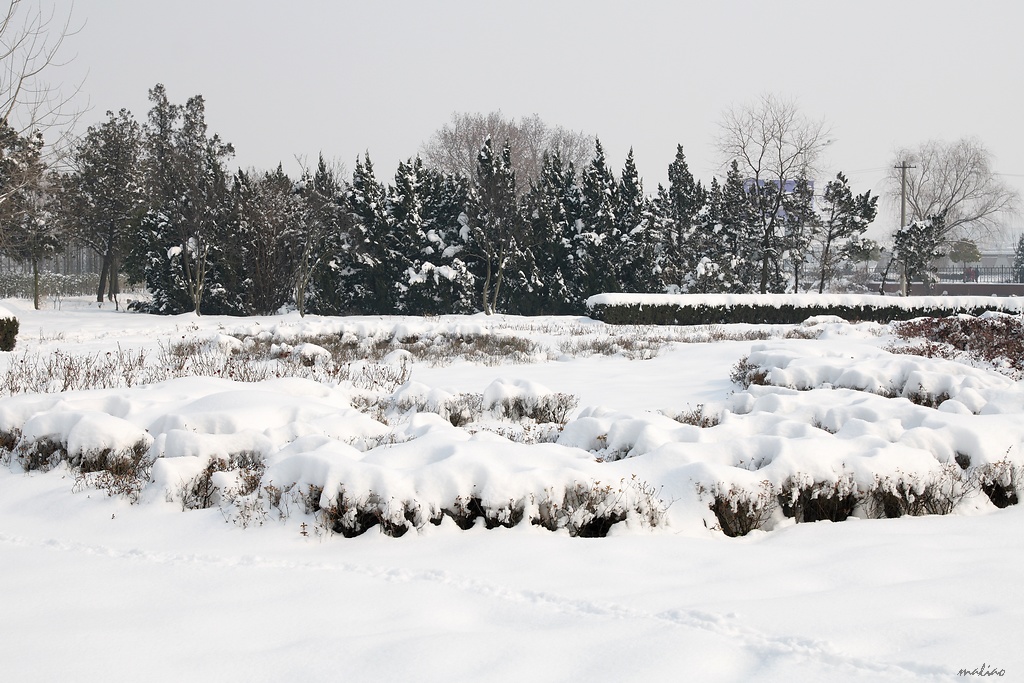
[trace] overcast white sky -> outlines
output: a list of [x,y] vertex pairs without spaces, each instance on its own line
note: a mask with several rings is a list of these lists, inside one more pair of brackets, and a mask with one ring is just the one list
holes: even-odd
[[[163,82],[173,102],[203,94],[210,128],[235,145],[239,166],[298,168],[295,157],[340,159],[350,171],[356,156],[368,150],[379,175],[386,178],[455,112],[502,111],[511,118],[536,113],[546,122],[598,135],[616,172],[632,146],[648,194],[663,182],[677,143],[682,143],[694,174],[708,183],[719,167],[712,144],[722,110],[767,92],[794,99],[808,116],[828,120],[835,140],[828,153],[829,171],[845,170],[856,190],[880,191],[895,148],[934,138],[978,137],[996,157],[996,168],[1016,187],[1024,189],[1024,91],[1020,72],[1024,64],[1024,4],[1005,1],[908,0],[828,2],[718,2],[573,0],[336,2],[295,0],[75,0],[74,17],[85,26],[67,44],[74,59],[67,73],[87,74],[83,87],[91,108],[82,121],[86,125],[102,121],[105,110],[127,107],[142,121],[148,112],[147,89]],[[887,211],[878,224],[895,223]]]

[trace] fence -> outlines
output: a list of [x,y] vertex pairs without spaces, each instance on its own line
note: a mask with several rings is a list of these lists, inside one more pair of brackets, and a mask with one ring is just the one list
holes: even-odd
[[1024,283],[1024,270],[1007,266],[969,266],[965,267],[943,268],[937,272],[939,282],[974,282],[994,284],[1005,283]]

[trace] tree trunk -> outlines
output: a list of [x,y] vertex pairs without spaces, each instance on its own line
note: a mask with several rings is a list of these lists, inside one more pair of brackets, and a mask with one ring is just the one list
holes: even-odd
[[103,304],[105,290],[107,289],[107,279],[110,267],[110,252],[103,254],[99,283],[97,291],[97,303]]
[[39,277],[38,258],[32,258],[33,282],[33,292],[34,310],[40,310],[40,300]]

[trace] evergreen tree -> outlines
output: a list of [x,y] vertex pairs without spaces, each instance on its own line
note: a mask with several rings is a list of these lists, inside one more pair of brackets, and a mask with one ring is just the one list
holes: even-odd
[[925,284],[926,292],[935,278],[934,261],[944,256],[941,247],[943,234],[945,229],[943,216],[939,215],[924,220],[914,221],[902,228],[897,230],[894,236],[894,258],[903,265],[908,287],[915,279],[919,279]]
[[279,165],[275,171],[259,174],[253,177],[243,171],[237,174],[234,188],[238,225],[237,236],[241,249],[241,267],[244,274],[243,293],[247,309],[259,315],[271,315],[290,301],[294,292],[295,273],[303,249],[305,208],[298,188]]
[[224,164],[233,151],[231,145],[222,142],[218,136],[208,137],[202,96],[191,97],[183,107],[169,102],[164,87],[159,84],[150,91],[151,109],[145,131],[143,166],[148,209],[143,218],[133,254],[135,265],[143,274],[154,301],[147,308],[154,312],[170,314],[192,311],[198,313],[236,313],[241,311],[241,300],[232,283],[235,268],[225,250],[230,238],[232,211],[231,196]]
[[633,150],[629,150],[616,192],[617,206],[615,213],[617,241],[613,244],[610,266],[622,291],[631,292],[657,292],[663,288],[657,256],[661,234],[656,229],[657,222],[653,218],[650,203],[644,194],[642,184],[635,165]]
[[[818,237],[821,227],[820,219],[815,209],[813,185],[802,172],[794,182],[792,189],[785,192],[783,198],[783,215],[781,220],[784,233],[783,245],[792,275],[792,292],[799,292],[801,276],[809,256],[812,242]],[[777,260],[776,265],[775,281],[781,283],[775,288],[781,288],[784,278],[781,271],[781,263]]]
[[850,248],[859,245],[860,239],[876,215],[878,198],[868,191],[860,195],[854,195],[844,174],[838,173],[835,179],[827,183],[822,199],[822,212],[819,263],[819,293],[823,293],[827,285],[835,277],[837,260],[850,253]]
[[572,163],[564,164],[560,153],[545,154],[539,178],[531,187],[526,199],[526,212],[529,217],[528,226],[530,233],[529,246],[525,251],[527,266],[526,286],[520,294],[519,312],[525,314],[564,314],[578,311],[571,289],[572,275],[577,269],[573,243],[581,213],[581,197]]
[[141,128],[130,112],[122,108],[116,115],[107,111],[107,121],[97,126],[92,126],[74,148],[71,159],[73,170],[62,180],[62,220],[74,238],[93,250],[102,260],[96,300],[101,303],[105,295],[114,302],[119,291],[119,277],[120,267],[144,202],[140,165],[142,139]]
[[719,210],[719,216],[721,224],[721,238],[725,247],[723,254],[728,261],[729,269],[732,273],[730,290],[734,293],[748,293],[758,291],[759,270],[763,260],[761,252],[763,242],[746,187],[739,170],[738,164],[734,161],[731,165],[721,189],[721,200]]
[[404,253],[406,247],[396,233],[388,209],[387,188],[376,179],[368,153],[362,160],[357,160],[352,182],[348,189],[347,203],[352,222],[350,246],[346,264],[340,272],[339,287],[348,292],[350,304],[346,309],[364,314],[393,314],[399,311],[400,301],[406,287],[402,281],[409,265]]
[[706,193],[700,183],[695,180],[687,164],[682,145],[677,145],[676,155],[668,170],[669,185],[665,192],[665,197],[661,204],[667,212],[665,226],[666,282],[679,288],[689,290],[696,278],[700,278],[704,275],[698,272],[698,264],[706,265],[716,262],[709,252],[714,252],[713,237],[705,232],[709,226],[700,224],[697,219],[704,209],[707,199]]
[[507,271],[520,254],[525,235],[524,230],[525,224],[517,202],[515,173],[512,168],[510,148],[506,142],[499,156],[495,154],[489,137],[481,149],[478,159],[477,177],[470,197],[467,215],[467,226],[469,230],[469,250],[475,258],[475,265],[478,271],[474,273],[484,312],[489,315],[497,312]]
[[1013,267],[1016,277],[1016,282],[1020,283],[1024,281],[1024,234],[1022,234],[1018,240],[1015,250]]
[[685,269],[678,278],[686,291],[696,293],[719,293],[735,290],[737,237],[731,230],[732,226],[723,223],[724,207],[723,191],[717,180],[713,178],[711,186],[704,194],[704,206],[694,218],[694,226],[686,235],[679,251]]
[[602,292],[614,292],[622,289],[616,277],[616,269],[613,260],[620,235],[616,211],[617,199],[616,194],[617,184],[606,162],[602,145],[598,139],[595,143],[595,156],[583,172],[581,180],[581,218],[574,239],[576,270],[572,277],[571,296],[580,307],[587,297]]
[[335,315],[343,311],[337,272],[343,265],[346,255],[351,252],[350,234],[351,230],[351,220],[345,209],[345,189],[342,181],[320,154],[316,172],[304,185],[305,229],[296,271],[295,292],[295,302],[300,315],[305,315],[307,309],[322,314]]
[[462,257],[467,235],[464,231],[467,185],[460,177],[425,168],[420,158],[416,158],[399,166],[394,187],[389,196],[389,208],[395,233],[407,248],[405,254],[408,265],[403,277],[402,311],[412,314],[468,313],[473,310],[474,279]]

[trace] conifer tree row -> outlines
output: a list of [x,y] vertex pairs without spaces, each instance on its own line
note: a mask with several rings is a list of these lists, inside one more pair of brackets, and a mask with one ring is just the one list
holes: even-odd
[[[841,173],[816,200],[811,180],[800,176],[779,185],[770,209],[765,208],[772,182],[745,179],[735,161],[724,177],[705,186],[692,175],[681,144],[668,170],[668,184],[646,195],[631,149],[619,172],[613,171],[598,139],[591,160],[580,168],[554,148],[543,153],[536,176],[520,180],[514,169],[510,141],[485,138],[472,175],[429,167],[418,155],[399,164],[390,183],[381,182],[368,153],[357,158],[351,177],[343,177],[320,157],[316,168],[292,179],[283,169],[227,171],[234,148],[206,127],[204,98],[197,96],[175,105],[159,84],[150,91],[151,110],[142,124],[124,109],[88,131],[74,151],[72,170],[49,183],[51,223],[98,254],[104,267],[97,298],[116,298],[119,273],[144,282],[151,298],[134,306],[153,313],[266,314],[293,307],[303,314],[444,314],[449,313],[580,314],[588,297],[599,292],[746,292],[829,287],[875,213],[876,197],[853,194]],[[18,149],[30,161],[31,144],[6,141],[9,160]],[[764,237],[767,211],[772,213],[772,239]],[[0,172],[12,174],[18,169],[10,160]]]

